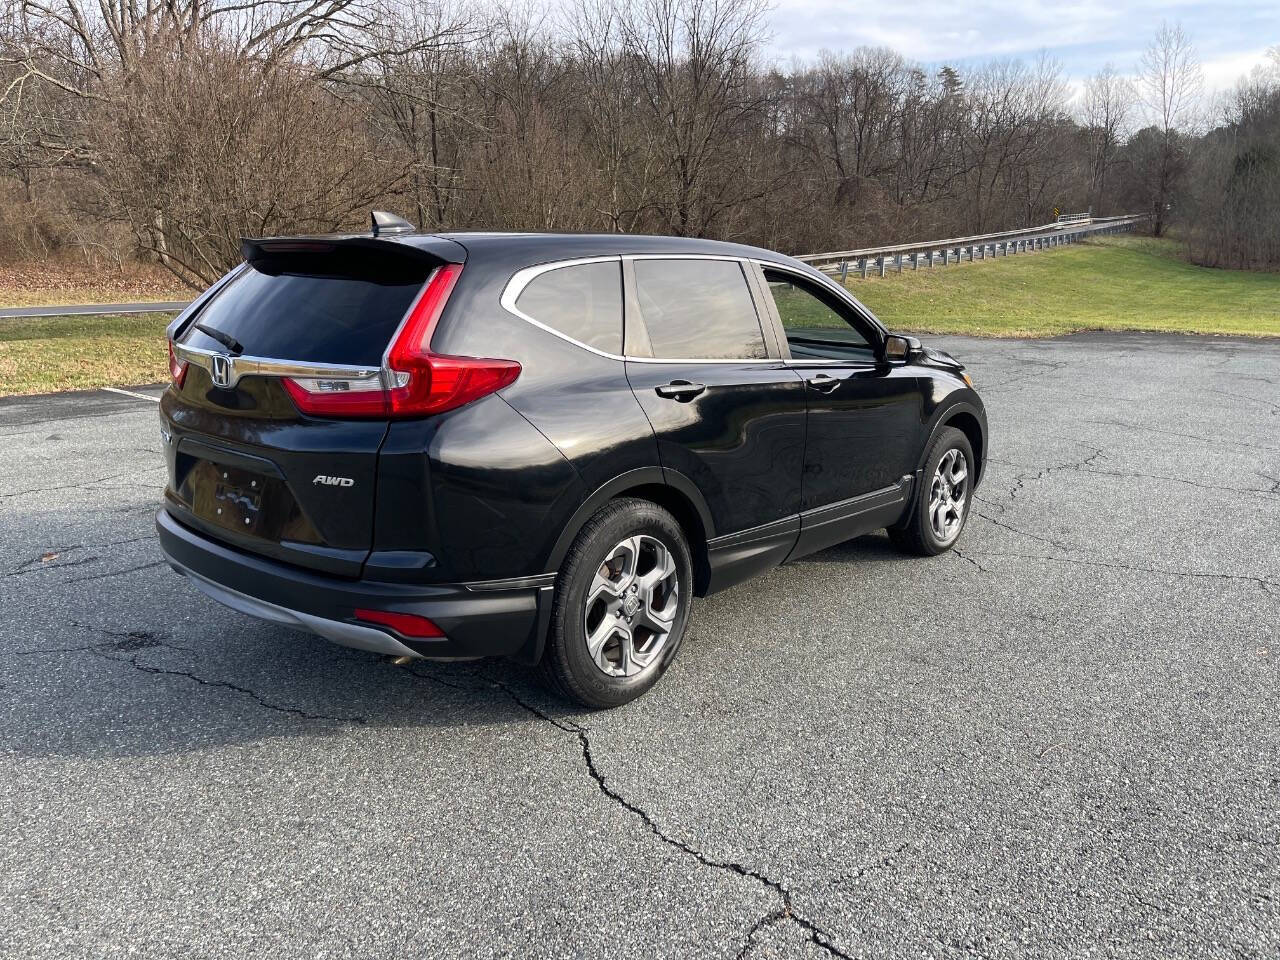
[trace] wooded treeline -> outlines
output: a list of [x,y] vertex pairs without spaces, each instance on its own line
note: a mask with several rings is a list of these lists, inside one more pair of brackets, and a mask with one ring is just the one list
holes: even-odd
[[504,229],[654,232],[716,237],[805,252],[983,232],[1047,222],[1055,211],[1152,212],[1158,231],[1175,222],[1199,258],[1224,266],[1280,264],[1276,225],[1280,187],[1280,64],[1249,79],[1205,134],[1193,55],[1182,31],[1163,27],[1134,79],[1106,68],[1074,102],[1060,67],[1048,58],[927,71],[889,50],[864,48],[780,67],[764,67],[765,9],[741,0],[571,0],[556,9],[416,3],[399,0],[5,0],[0,25],[0,255],[31,256],[77,248],[113,258],[152,256],[195,285],[208,282],[237,260],[240,236],[360,228],[374,205],[399,212],[426,229]]

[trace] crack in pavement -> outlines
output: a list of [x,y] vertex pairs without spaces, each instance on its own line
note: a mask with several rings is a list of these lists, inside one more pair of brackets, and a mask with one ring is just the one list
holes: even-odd
[[[790,887],[760,872],[735,861],[716,859],[688,843],[666,833],[650,813],[609,785],[595,758],[588,729],[579,724],[558,719],[525,701],[506,681],[474,671],[469,674],[482,685],[500,691],[524,711],[563,732],[576,736],[587,772],[602,795],[641,821],[651,834],[665,844],[710,868],[730,872],[738,876],[758,882],[778,896],[780,907],[755,923],[747,933],[747,942],[737,956],[742,957],[751,947],[760,930],[769,925],[786,921],[794,922],[805,931],[807,939],[833,956],[848,960],[853,958],[837,946],[830,935],[813,921],[796,912]],[[482,688],[457,683],[413,669],[418,664],[409,664],[409,671],[413,676],[457,690],[473,693]]]
[[608,785],[595,760],[588,731],[578,724],[560,721],[523,700],[505,683],[489,678],[491,682],[527,712],[565,732],[575,735],[579,742],[587,770],[602,794],[641,820],[653,835],[666,844],[692,857],[704,866],[730,872],[742,877],[755,880],[777,894],[787,918],[802,928],[811,942],[837,957],[852,960],[852,956],[837,947],[828,933],[812,921],[796,912],[790,889],[783,883],[735,861],[715,859],[687,843],[664,832],[648,812]]
[[101,558],[96,554],[77,559],[58,563],[51,562],[61,556],[75,551],[110,547],[154,540],[156,535],[152,533],[147,535],[98,543],[78,544],[49,548],[21,562],[12,569],[0,575],[6,577],[23,575],[29,573],[66,567],[79,566]]
[[1047,537],[1034,534],[997,519],[974,509],[972,514],[1012,533],[1065,550],[1083,550],[1088,548],[1070,544]]
[[123,657],[112,656],[103,652],[102,647],[98,646],[89,651],[109,661],[126,664],[141,672],[154,675],[178,677],[190,680],[202,686],[226,689],[250,698],[259,705],[269,710],[306,719],[365,725],[369,721],[363,715],[346,716],[321,714],[275,703],[266,699],[252,689],[228,681],[206,678],[189,671],[165,668],[139,662],[139,654]]
[[975,559],[964,553],[957,547],[953,546],[951,552],[960,559],[976,567],[981,572],[986,573],[991,572]]
[[[179,677],[190,680],[202,686],[226,689],[247,697],[266,709],[311,720],[321,720],[365,725],[369,721],[362,715],[345,716],[321,714],[272,702],[250,688],[229,681],[207,678],[188,670],[177,670],[139,662],[142,651],[162,647],[190,654],[194,653],[193,649],[169,642],[165,634],[143,631],[120,632],[72,621],[71,626],[87,632],[99,634],[110,638],[101,642],[69,647],[40,648],[15,652],[18,657],[62,653],[87,652],[112,662],[129,665],[140,672],[153,675]],[[126,654],[118,657],[112,653]]]
[[756,937],[765,929],[786,922],[792,918],[787,906],[783,905],[760,918],[749,928],[744,944],[736,955],[736,960],[743,960],[754,949]]
[[131,573],[167,565],[167,561],[161,560],[120,570],[87,576],[70,578],[56,585],[60,586],[98,580],[121,576]]
[[1271,415],[1280,415],[1280,404],[1274,402],[1266,399],[1243,394],[1239,394],[1216,389],[1209,389],[1208,392],[1234,399],[1250,401],[1271,407]]
[[88,480],[54,486],[33,488],[0,494],[0,499],[14,498],[34,493],[44,493],[62,490],[89,487],[100,483],[130,475],[126,473],[116,473]]
[[1003,504],[995,501],[985,499],[981,501],[997,508],[1003,514],[1027,484],[1037,482],[1057,471],[1067,469],[1079,469],[1091,465],[1098,459],[1106,456],[1105,450],[1090,443],[1072,438],[1058,438],[1077,444],[1093,451],[1090,455],[1082,459],[1038,468],[1035,473],[1026,472],[1015,475],[1012,486],[1008,492],[1008,503]]
[[1217,437],[1207,437],[1193,434],[1189,434],[1117,420],[1087,420],[1083,422],[1103,425],[1118,426],[1141,432],[1146,432],[1194,440],[1205,443],[1213,443],[1239,446],[1248,448],[1275,451],[1280,450],[1280,447],[1271,446]]
[[[1181,571],[1099,560],[1043,555],[1031,555],[1015,553],[984,553],[979,555],[985,559],[998,558],[1011,558],[1093,566],[1179,578],[1198,579],[1214,579],[1254,583],[1270,596],[1280,596],[1270,588],[1280,588],[1280,582],[1266,577],[1211,572]],[[966,556],[963,558],[978,565],[974,560]]]

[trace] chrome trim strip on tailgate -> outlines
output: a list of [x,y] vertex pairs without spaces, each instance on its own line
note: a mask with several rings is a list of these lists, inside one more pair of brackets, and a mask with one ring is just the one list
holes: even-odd
[[[338,364],[312,363],[248,356],[231,356],[217,351],[194,348],[175,342],[172,349],[178,358],[206,370],[217,385],[226,388],[234,387],[243,376],[268,376],[310,378],[333,378],[349,380],[380,380],[382,372],[380,367],[357,366]],[[225,368],[225,376],[214,377],[216,363],[220,375]]]

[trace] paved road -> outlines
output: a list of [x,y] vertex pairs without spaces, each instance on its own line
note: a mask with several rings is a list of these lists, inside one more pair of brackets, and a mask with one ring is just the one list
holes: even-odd
[[1194,956],[1277,957],[1280,945],[1280,344],[1135,336],[1079,336],[1054,342],[938,341],[970,362],[991,407],[993,464],[959,552],[931,560],[900,558],[876,535],[834,549],[697,604],[691,638],[662,684],[634,706],[598,715],[567,709],[506,664],[400,667],[233,614],[203,599],[160,563],[150,523],[162,481],[156,413],[150,401],[106,393],[0,403],[0,956],[393,957],[463,956],[712,957]]
[[188,301],[154,302],[147,301],[112,304],[94,304],[14,307],[0,308],[0,319],[79,315],[129,314],[160,312],[177,312],[188,306]]

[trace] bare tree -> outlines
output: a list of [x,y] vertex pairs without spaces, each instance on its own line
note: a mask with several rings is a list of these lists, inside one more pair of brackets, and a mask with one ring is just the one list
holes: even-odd
[[643,122],[655,163],[663,176],[651,204],[664,229],[678,235],[706,236],[719,218],[736,205],[767,191],[767,185],[752,177],[752,165],[760,159],[750,134],[763,106],[752,83],[753,59],[763,39],[763,7],[753,0],[640,0],[623,23],[624,39],[636,62]]
[[1101,211],[1105,206],[1107,179],[1116,162],[1118,151],[1126,133],[1134,98],[1133,87],[1129,80],[1117,72],[1113,65],[1108,63],[1097,73],[1087,79],[1085,83],[1082,113],[1088,145],[1089,203],[1091,209]]
[[1183,138],[1193,128],[1201,94],[1202,78],[1199,63],[1190,40],[1180,25],[1163,23],[1138,64],[1138,86],[1150,121],[1159,136],[1158,149],[1148,172],[1153,219],[1153,233],[1158,237],[1164,232],[1175,187],[1185,168],[1186,154]]

